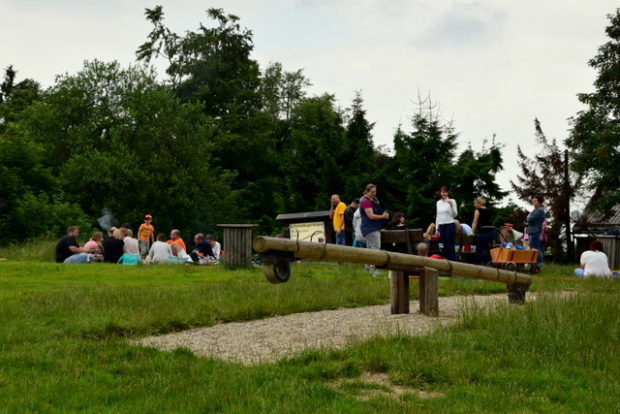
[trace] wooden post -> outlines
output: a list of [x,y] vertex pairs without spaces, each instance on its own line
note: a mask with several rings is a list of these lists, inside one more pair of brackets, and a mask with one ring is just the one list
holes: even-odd
[[218,227],[222,227],[224,231],[223,238],[223,249],[225,253],[223,260],[232,266],[247,267],[251,265],[252,247],[252,228],[257,226],[252,224],[218,224]]
[[390,270],[389,275],[391,288],[390,292],[391,300],[391,314],[409,314],[409,276],[403,272]]
[[438,297],[438,272],[436,269],[425,267],[419,280],[420,313],[429,316],[436,316],[439,314]]

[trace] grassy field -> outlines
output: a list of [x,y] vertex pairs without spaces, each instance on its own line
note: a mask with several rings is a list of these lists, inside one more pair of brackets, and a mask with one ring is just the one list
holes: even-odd
[[[388,303],[387,278],[371,278],[354,265],[295,264],[290,282],[282,285],[268,285],[259,269],[229,271],[221,267],[163,266],[135,267],[99,264],[85,265],[58,265],[54,263],[6,260],[0,263],[0,412],[120,412],[345,413],[392,412],[512,412],[519,413],[620,412],[620,365],[617,348],[620,341],[619,280],[567,280],[571,267],[547,266],[532,288],[543,295],[539,300],[515,307],[502,306],[492,310],[468,309],[457,326],[420,338],[400,336],[357,343],[338,351],[313,351],[275,363],[247,367],[214,359],[198,358],[185,349],[167,352],[127,345],[127,338],[216,324],[314,310]],[[505,292],[505,286],[488,282],[440,280],[441,295]],[[0,252],[0,257],[21,257],[14,249]]]

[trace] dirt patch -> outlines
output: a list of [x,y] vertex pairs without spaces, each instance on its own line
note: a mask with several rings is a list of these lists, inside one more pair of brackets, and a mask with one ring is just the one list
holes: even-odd
[[360,378],[339,380],[330,384],[333,388],[339,391],[343,391],[363,401],[376,397],[381,396],[392,398],[398,398],[404,394],[414,394],[423,399],[444,397],[444,394],[439,392],[422,390],[393,384],[390,380],[388,375],[384,373],[378,373],[364,372]]

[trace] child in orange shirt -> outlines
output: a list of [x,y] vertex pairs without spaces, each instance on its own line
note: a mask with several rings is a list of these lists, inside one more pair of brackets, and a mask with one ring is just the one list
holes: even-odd
[[154,241],[154,228],[152,224],[152,217],[149,213],[144,216],[145,222],[141,224],[138,231],[138,235],[139,249],[141,257],[144,258],[148,255],[151,245]]

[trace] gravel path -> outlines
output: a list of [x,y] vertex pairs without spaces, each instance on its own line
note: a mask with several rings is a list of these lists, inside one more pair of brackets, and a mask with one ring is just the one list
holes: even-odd
[[[164,335],[148,337],[133,341],[133,344],[147,346],[169,351],[181,347],[187,348],[199,356],[214,356],[225,360],[247,364],[275,361],[283,357],[293,355],[312,348],[342,348],[356,341],[378,335],[388,335],[401,332],[410,335],[422,335],[430,332],[437,327],[456,322],[463,306],[472,301],[480,306],[507,303],[506,294],[487,296],[465,296],[439,297],[439,305],[440,313],[438,317],[428,317],[416,312],[420,302],[412,301],[409,306],[413,313],[401,315],[390,315],[390,305],[384,305],[356,308],[349,308],[292,314],[245,322],[229,323]],[[529,294],[527,299],[532,299],[533,295]]]

